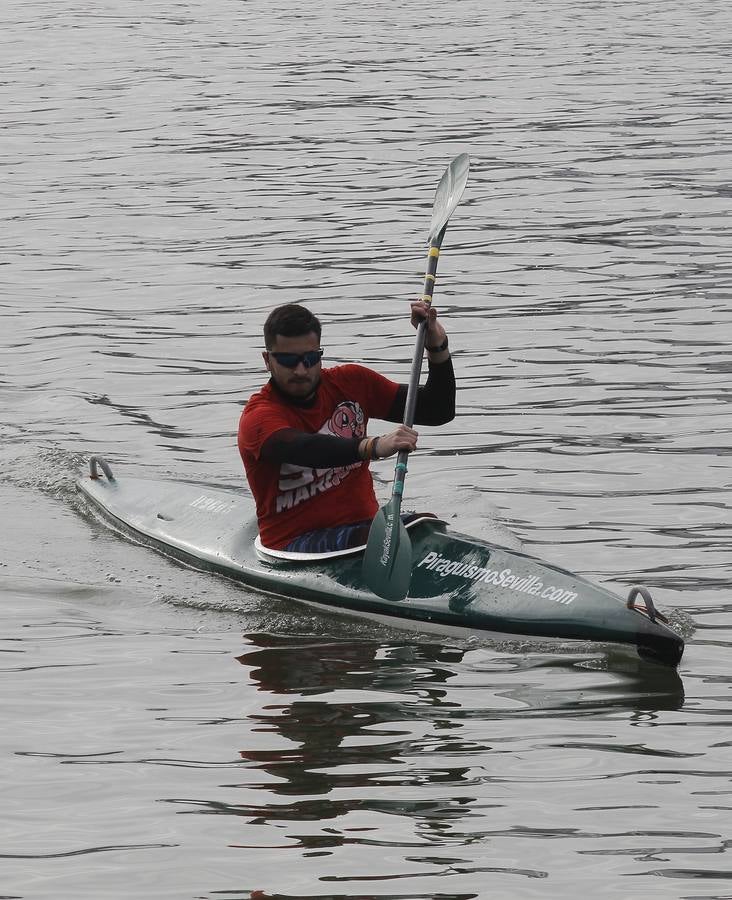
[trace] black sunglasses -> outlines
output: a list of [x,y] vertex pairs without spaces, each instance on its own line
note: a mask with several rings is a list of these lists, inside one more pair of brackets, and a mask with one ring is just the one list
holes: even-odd
[[279,365],[289,369],[295,369],[301,361],[306,369],[308,369],[316,365],[321,359],[324,352],[322,348],[317,350],[312,350],[302,354],[283,352],[268,351],[269,356],[273,357]]

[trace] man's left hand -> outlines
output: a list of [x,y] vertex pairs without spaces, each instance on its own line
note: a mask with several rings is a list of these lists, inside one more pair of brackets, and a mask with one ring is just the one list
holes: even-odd
[[436,306],[429,306],[422,300],[416,300],[411,303],[411,323],[416,329],[422,320],[427,320],[427,324],[426,347],[433,347],[443,345],[446,337],[446,332],[438,318]]

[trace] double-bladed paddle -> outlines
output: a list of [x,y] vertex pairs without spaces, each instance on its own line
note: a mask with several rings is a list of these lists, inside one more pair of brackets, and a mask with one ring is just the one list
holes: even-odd
[[[363,572],[366,583],[374,593],[386,599],[396,601],[404,599],[408,593],[411,579],[412,559],[411,541],[401,518],[401,503],[407,469],[408,451],[403,450],[398,453],[391,498],[387,504],[378,511],[372,523],[363,561]],[[469,159],[468,154],[461,154],[452,161],[445,171],[436,190],[429,235],[429,247],[422,300],[430,307],[432,300],[439,252],[449,219],[460,199],[468,179]],[[405,407],[404,424],[409,427],[413,426],[428,323],[424,319],[417,328],[417,335]]]

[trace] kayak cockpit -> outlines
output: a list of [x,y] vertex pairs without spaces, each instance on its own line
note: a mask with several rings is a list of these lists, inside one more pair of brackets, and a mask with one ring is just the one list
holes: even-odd
[[[353,556],[364,552],[366,548],[366,543],[344,549],[314,553],[308,553],[274,549],[265,547],[258,534],[253,545],[258,558],[264,562],[274,562],[320,563],[324,561]],[[408,520],[405,524],[406,529],[410,530],[416,526],[427,523],[444,531],[446,527],[445,521],[432,514],[418,514]]]

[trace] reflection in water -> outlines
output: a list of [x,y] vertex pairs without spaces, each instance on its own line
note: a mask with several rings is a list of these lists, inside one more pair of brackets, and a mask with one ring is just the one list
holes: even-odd
[[680,709],[684,702],[683,682],[677,670],[648,663],[632,654],[624,651],[608,650],[601,658],[594,654],[587,660],[570,659],[564,664],[561,656],[552,656],[531,666],[533,671],[543,668],[556,671],[563,669],[576,674],[578,670],[601,670],[620,677],[620,681],[612,678],[588,689],[587,685],[571,686],[566,690],[547,690],[545,683],[526,685],[519,683],[504,694],[526,705],[519,713],[523,716],[541,716],[550,712],[555,715],[582,716],[604,715],[614,710],[631,710],[631,722],[636,716],[646,722],[655,720],[659,711]]
[[[345,787],[417,783],[423,780],[459,782],[467,770],[463,767],[431,772],[418,771],[398,772],[401,758],[408,756],[414,745],[412,723],[417,719],[437,716],[442,722],[439,741],[431,747],[435,751],[464,752],[471,748],[455,741],[454,727],[441,715],[454,707],[441,686],[456,674],[442,663],[462,660],[463,653],[436,645],[396,646],[386,650],[375,642],[314,643],[265,635],[248,636],[260,647],[237,658],[242,664],[253,667],[250,674],[260,689],[282,701],[294,694],[297,698],[275,706],[267,705],[253,717],[263,730],[277,732],[293,748],[290,752],[242,750],[241,755],[282,780],[271,788],[276,794],[323,795]],[[358,802],[359,807],[429,818],[455,815],[454,804],[411,803],[386,798]],[[297,814],[315,805],[321,818],[324,808],[310,799],[303,804],[296,804]],[[340,814],[329,800],[329,815]],[[322,694],[321,700],[299,699]],[[340,812],[347,812],[351,804],[346,803]],[[468,801],[459,800],[458,808]]]
[[[275,829],[264,845],[283,844],[283,827],[287,846],[322,854],[347,845],[400,846],[409,854],[421,848],[462,848],[485,838],[487,812],[507,807],[506,784],[522,778],[512,775],[511,756],[521,769],[521,754],[542,749],[555,754],[605,748],[612,754],[638,753],[655,755],[653,750],[617,744],[605,732],[608,721],[623,709],[632,721],[652,726],[661,711],[681,708],[684,688],[675,671],[636,662],[626,655],[577,657],[494,656],[433,643],[403,644],[287,637],[259,633],[246,635],[251,647],[239,657],[265,702],[247,714],[253,743],[239,752],[252,776],[238,787],[261,796],[256,802],[199,802],[194,805],[209,813],[242,817],[254,828],[249,841],[236,840],[236,847],[262,847],[259,828]],[[571,730],[582,720],[597,718],[603,727],[596,737],[583,731],[561,742],[556,728],[565,716]],[[531,740],[522,732],[533,718],[553,723],[548,735]],[[501,866],[493,869],[536,878],[546,874],[537,868]],[[386,816],[395,824],[375,830],[374,817]],[[551,692],[545,689],[550,673],[564,684]],[[492,801],[484,795],[487,783],[494,784]],[[596,676],[592,689],[588,687],[587,674]]]

